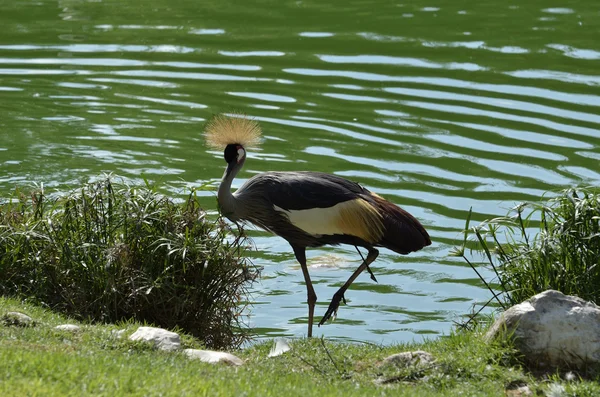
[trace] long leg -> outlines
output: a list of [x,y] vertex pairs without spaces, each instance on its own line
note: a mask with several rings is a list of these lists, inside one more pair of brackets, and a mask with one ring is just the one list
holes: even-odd
[[[366,269],[369,272],[370,276],[370,277],[373,281],[378,282],[374,274],[370,268],[371,267],[367,266]],[[355,247],[360,256],[364,263],[365,259],[362,254],[358,247],[355,244]]]
[[363,271],[378,257],[379,251],[373,248],[370,248],[367,257],[358,268],[350,277],[347,281],[334,295],[328,309],[325,314],[322,318],[318,325],[320,326],[326,322],[332,315],[337,312],[340,302],[344,297],[345,292],[362,271]]
[[297,259],[301,266],[304,277],[307,290],[308,316],[308,332],[307,336],[312,338],[312,332],[314,312],[315,305],[317,297],[312,284],[308,270],[306,260],[305,247],[296,247],[292,246],[295,255]]

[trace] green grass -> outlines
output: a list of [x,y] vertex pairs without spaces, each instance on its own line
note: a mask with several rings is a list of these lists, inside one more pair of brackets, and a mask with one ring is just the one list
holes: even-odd
[[[561,381],[558,376],[535,378],[520,367],[510,346],[483,343],[480,329],[470,332],[455,332],[448,336],[420,344],[382,346],[333,342],[322,339],[299,339],[291,342],[292,350],[279,357],[267,358],[272,342],[258,343],[246,349],[232,352],[247,362],[241,367],[207,364],[187,359],[182,354],[157,351],[145,344],[111,336],[111,330],[126,329],[126,335],[133,333],[140,324],[129,322],[116,325],[84,325],[80,332],[73,333],[53,330],[54,325],[73,321],[45,309],[12,299],[0,298],[0,315],[8,311],[20,311],[29,314],[38,322],[38,326],[26,328],[0,326],[0,396],[80,396],[84,395],[173,396],[284,396],[289,395],[320,396],[353,396],[376,395],[411,396],[503,396],[506,385],[512,382],[526,382],[533,392],[547,393],[552,382],[563,383],[568,396],[594,396],[600,394],[600,385],[595,381]],[[417,349],[426,350],[438,358],[434,364],[420,369],[412,368],[379,367],[380,362],[390,354]],[[183,348],[201,348],[200,342],[193,337],[182,335]]]
[[[548,289],[558,290],[568,295],[575,295],[592,302],[600,302],[600,261],[600,189],[567,189],[554,197],[540,203],[523,203],[516,206],[504,217],[487,220],[476,226],[470,227],[470,213],[467,219],[462,246],[455,248],[453,255],[463,257],[477,272],[477,266],[482,265],[490,267],[497,278],[493,280],[481,280],[487,285],[501,291],[503,297],[498,299],[498,303],[503,306],[516,304]],[[483,263],[472,264],[466,255],[469,249],[485,258]]]
[[0,205],[0,295],[17,296],[83,320],[99,322],[113,322],[131,319],[148,322],[168,328],[179,327],[201,339],[209,346],[218,347],[238,346],[248,337],[243,322],[243,310],[248,299],[248,289],[259,272],[246,258],[245,253],[248,244],[244,236],[235,236],[221,217],[209,217],[199,204],[194,190],[182,204],[160,194],[151,186],[130,186],[122,178],[107,176],[66,193],[47,194],[42,187],[32,191],[16,190],[13,197]]

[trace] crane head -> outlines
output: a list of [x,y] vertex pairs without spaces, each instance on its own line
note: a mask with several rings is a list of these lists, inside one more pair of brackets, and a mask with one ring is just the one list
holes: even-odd
[[233,162],[240,163],[244,161],[246,154],[244,147],[240,144],[235,143],[227,145],[224,151],[224,156],[225,160],[228,164]]

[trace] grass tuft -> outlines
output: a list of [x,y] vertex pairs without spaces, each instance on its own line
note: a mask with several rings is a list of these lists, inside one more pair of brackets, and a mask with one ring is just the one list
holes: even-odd
[[[463,257],[488,287],[501,306],[517,304],[546,289],[553,289],[594,302],[600,302],[600,266],[600,191],[596,189],[567,189],[545,203],[522,203],[513,208],[506,216],[484,221],[479,226],[469,227],[471,212],[468,217],[462,245],[454,250],[453,255]],[[486,263],[496,276],[496,280],[485,280],[477,270],[477,266],[469,261],[466,252],[469,248],[473,252],[477,252],[485,258]],[[502,301],[494,291],[500,289]]]
[[228,226],[221,218],[211,220],[201,208],[193,190],[182,205],[158,193],[152,186],[136,187],[108,175],[97,182],[88,184],[65,195],[50,197],[40,188],[27,194],[18,188],[11,200],[0,206],[0,294],[16,296],[29,300],[79,319],[97,322],[114,322],[132,320],[149,323],[170,329],[177,327],[199,338],[208,346],[216,348],[238,346],[247,339],[247,328],[243,326],[242,315],[249,287],[259,271],[242,256],[248,244],[243,236],[232,238]]

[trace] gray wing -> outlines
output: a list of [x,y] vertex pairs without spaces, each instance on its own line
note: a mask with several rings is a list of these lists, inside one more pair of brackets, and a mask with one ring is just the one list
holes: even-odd
[[247,181],[234,195],[239,196],[253,195],[260,194],[271,203],[286,210],[301,210],[313,208],[327,208],[346,201],[355,199],[369,192],[358,184],[338,176],[317,172],[267,172],[255,176]]

